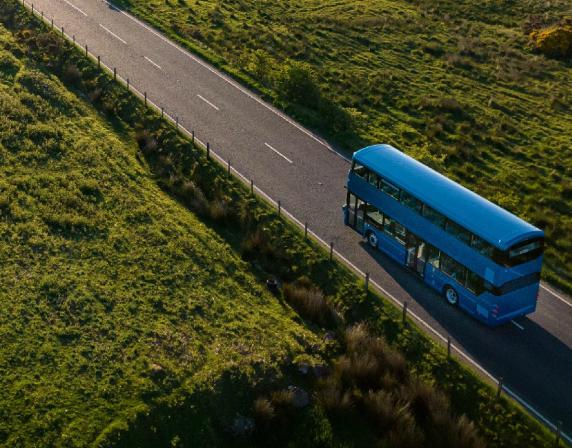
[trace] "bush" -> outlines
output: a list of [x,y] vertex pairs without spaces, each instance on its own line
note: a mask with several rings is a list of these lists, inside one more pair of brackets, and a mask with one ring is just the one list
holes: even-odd
[[557,58],[568,58],[572,57],[572,24],[564,23],[566,24],[555,25],[542,30],[532,32],[530,36],[537,51],[549,56]]
[[317,389],[315,396],[317,401],[327,413],[337,415],[342,415],[347,413],[354,408],[354,400],[351,392],[343,389],[336,377],[330,377],[325,380],[321,381]]
[[275,415],[275,410],[273,404],[268,399],[259,397],[255,400],[253,406],[253,411],[255,416],[257,420],[264,421],[269,421],[273,419]]
[[456,448],[483,448],[486,446],[482,439],[479,436],[474,424],[465,416],[463,415],[450,426],[446,434],[447,438],[448,446]]
[[277,409],[284,411],[293,409],[294,405],[294,394],[292,390],[285,389],[277,391],[271,393],[271,404]]
[[335,374],[339,376],[343,384],[349,387],[357,386],[363,389],[379,388],[384,371],[383,366],[379,359],[371,353],[366,352],[362,354],[354,353],[350,355],[342,355],[334,365]]
[[321,101],[321,93],[317,82],[315,73],[309,65],[298,61],[294,61],[285,65],[279,73],[276,81],[278,90],[283,97],[288,100],[295,103],[306,106],[313,109],[317,109]]
[[284,284],[284,295],[286,299],[293,307],[298,312],[304,317],[309,319],[318,324],[326,326],[331,325],[335,319],[335,313],[333,308],[325,298],[321,290],[313,286],[308,286],[300,283]]
[[78,84],[81,81],[82,77],[81,71],[79,69],[76,64],[70,63],[64,67],[63,74],[63,79],[68,83],[74,85]]
[[412,413],[418,422],[425,423],[429,425],[447,425],[449,418],[449,402],[443,393],[439,391],[431,384],[416,378],[402,386],[399,391],[399,395],[403,400],[408,402]]

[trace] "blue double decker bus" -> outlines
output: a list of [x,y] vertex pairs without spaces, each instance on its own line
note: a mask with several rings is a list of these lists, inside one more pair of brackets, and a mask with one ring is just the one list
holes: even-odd
[[377,248],[424,279],[426,283],[441,293],[450,305],[457,305],[484,323],[493,326],[535,311],[540,281],[544,240],[544,232],[458,184],[389,145],[374,145],[355,152],[347,183],[347,203],[343,206],[345,223],[363,235],[371,246]]

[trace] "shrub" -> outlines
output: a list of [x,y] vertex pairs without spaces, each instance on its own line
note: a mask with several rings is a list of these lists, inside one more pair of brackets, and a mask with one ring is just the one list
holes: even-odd
[[352,394],[349,390],[344,390],[336,377],[329,377],[329,378],[321,382],[318,386],[315,396],[317,401],[324,409],[328,414],[342,415],[347,413],[353,409],[354,405],[354,400]]
[[443,393],[439,391],[431,384],[416,378],[407,384],[402,386],[399,391],[399,395],[401,399],[410,403],[410,408],[412,413],[415,417],[417,422],[440,425],[444,425],[448,422],[449,416],[449,404],[447,399]]
[[273,419],[275,415],[275,410],[273,405],[270,400],[260,397],[255,400],[253,406],[253,411],[255,416],[257,420],[265,421],[269,421]]
[[532,32],[530,36],[537,51],[549,56],[557,58],[567,58],[572,57],[572,24],[563,24],[555,25],[542,30]]
[[446,434],[448,440],[445,442],[452,448],[483,448],[486,446],[482,439],[479,436],[474,424],[467,417],[463,415],[451,425],[450,425]]
[[276,82],[278,90],[283,97],[288,100],[298,104],[304,105],[310,108],[317,109],[321,100],[321,93],[317,82],[315,73],[308,64],[296,61],[292,61],[284,66],[278,75]]
[[227,201],[220,199],[216,199],[211,202],[209,206],[209,217],[215,221],[222,221],[226,219],[229,215],[229,204]]
[[366,390],[374,388],[379,388],[383,373],[383,366],[379,359],[369,352],[364,353],[354,353],[350,355],[344,355],[339,358],[334,366],[335,372],[346,386],[356,386]]
[[284,295],[286,299],[293,307],[298,312],[304,317],[309,319],[318,324],[326,326],[332,324],[334,320],[334,310],[324,296],[321,290],[314,286],[309,286],[298,283],[284,284]]
[[76,64],[70,63],[64,67],[63,72],[63,77],[66,82],[70,84],[75,85],[81,81],[82,77],[81,71],[79,69]]
[[281,411],[293,409],[294,405],[294,394],[292,390],[285,389],[281,390],[272,392],[271,397],[271,404],[277,409],[281,410]]

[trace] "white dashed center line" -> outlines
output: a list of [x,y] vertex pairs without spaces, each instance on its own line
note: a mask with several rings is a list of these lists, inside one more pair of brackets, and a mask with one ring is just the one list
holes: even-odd
[[283,158],[291,164],[293,164],[293,161],[289,159],[289,158],[284,155],[267,143],[265,143],[266,146],[274,152]]
[[104,29],[107,32],[120,41],[124,44],[127,44],[127,42],[114,33],[103,25],[101,24],[100,23],[100,27]]
[[144,57],[147,61],[153,65],[158,69],[161,70],[161,67],[149,58],[145,56]]
[[524,327],[519,324],[513,320],[509,321],[514,325],[521,330],[524,330]]
[[198,97],[203,101],[209,105],[216,110],[219,111],[219,108],[211,102],[209,101],[205,98],[199,94],[197,94],[197,98]]
[[77,11],[82,14],[86,17],[87,17],[87,14],[79,8],[71,3],[67,0],[64,0],[64,2]]

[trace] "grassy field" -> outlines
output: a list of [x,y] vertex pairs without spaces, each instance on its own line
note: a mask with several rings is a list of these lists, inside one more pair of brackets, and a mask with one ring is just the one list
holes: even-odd
[[[363,284],[254,197],[141,102],[56,36],[42,29],[11,1],[0,4],[0,19],[11,32],[0,27],[0,236],[1,271],[0,280],[0,446],[151,446],[413,446],[468,447],[553,446],[552,437],[536,422],[452,359],[410,323],[402,324],[399,310],[363,290]],[[269,295],[263,283],[272,274],[287,282],[282,295]],[[310,405],[296,408],[298,396],[286,387],[294,384],[309,391]]]
[[[548,59],[529,50],[527,33],[533,24],[544,24],[572,14],[572,8],[567,0],[515,2],[511,1],[391,0],[293,0],[248,2],[241,0],[117,0],[122,5],[260,91],[303,122],[335,140],[341,147],[351,151],[366,143],[387,141],[544,229],[547,234],[545,277],[572,292],[572,68],[570,62]],[[292,90],[287,81],[293,78],[306,88]]]
[[283,360],[304,352],[304,348],[321,341],[265,290],[246,264],[219,236],[161,190],[137,156],[138,148],[133,138],[119,134],[84,101],[68,91],[57,79],[23,57],[7,32],[0,27],[0,309],[0,446],[87,446],[105,433],[124,426],[136,415],[152,408],[155,401],[173,399],[185,387],[212,387],[223,374],[251,379],[279,374]]

